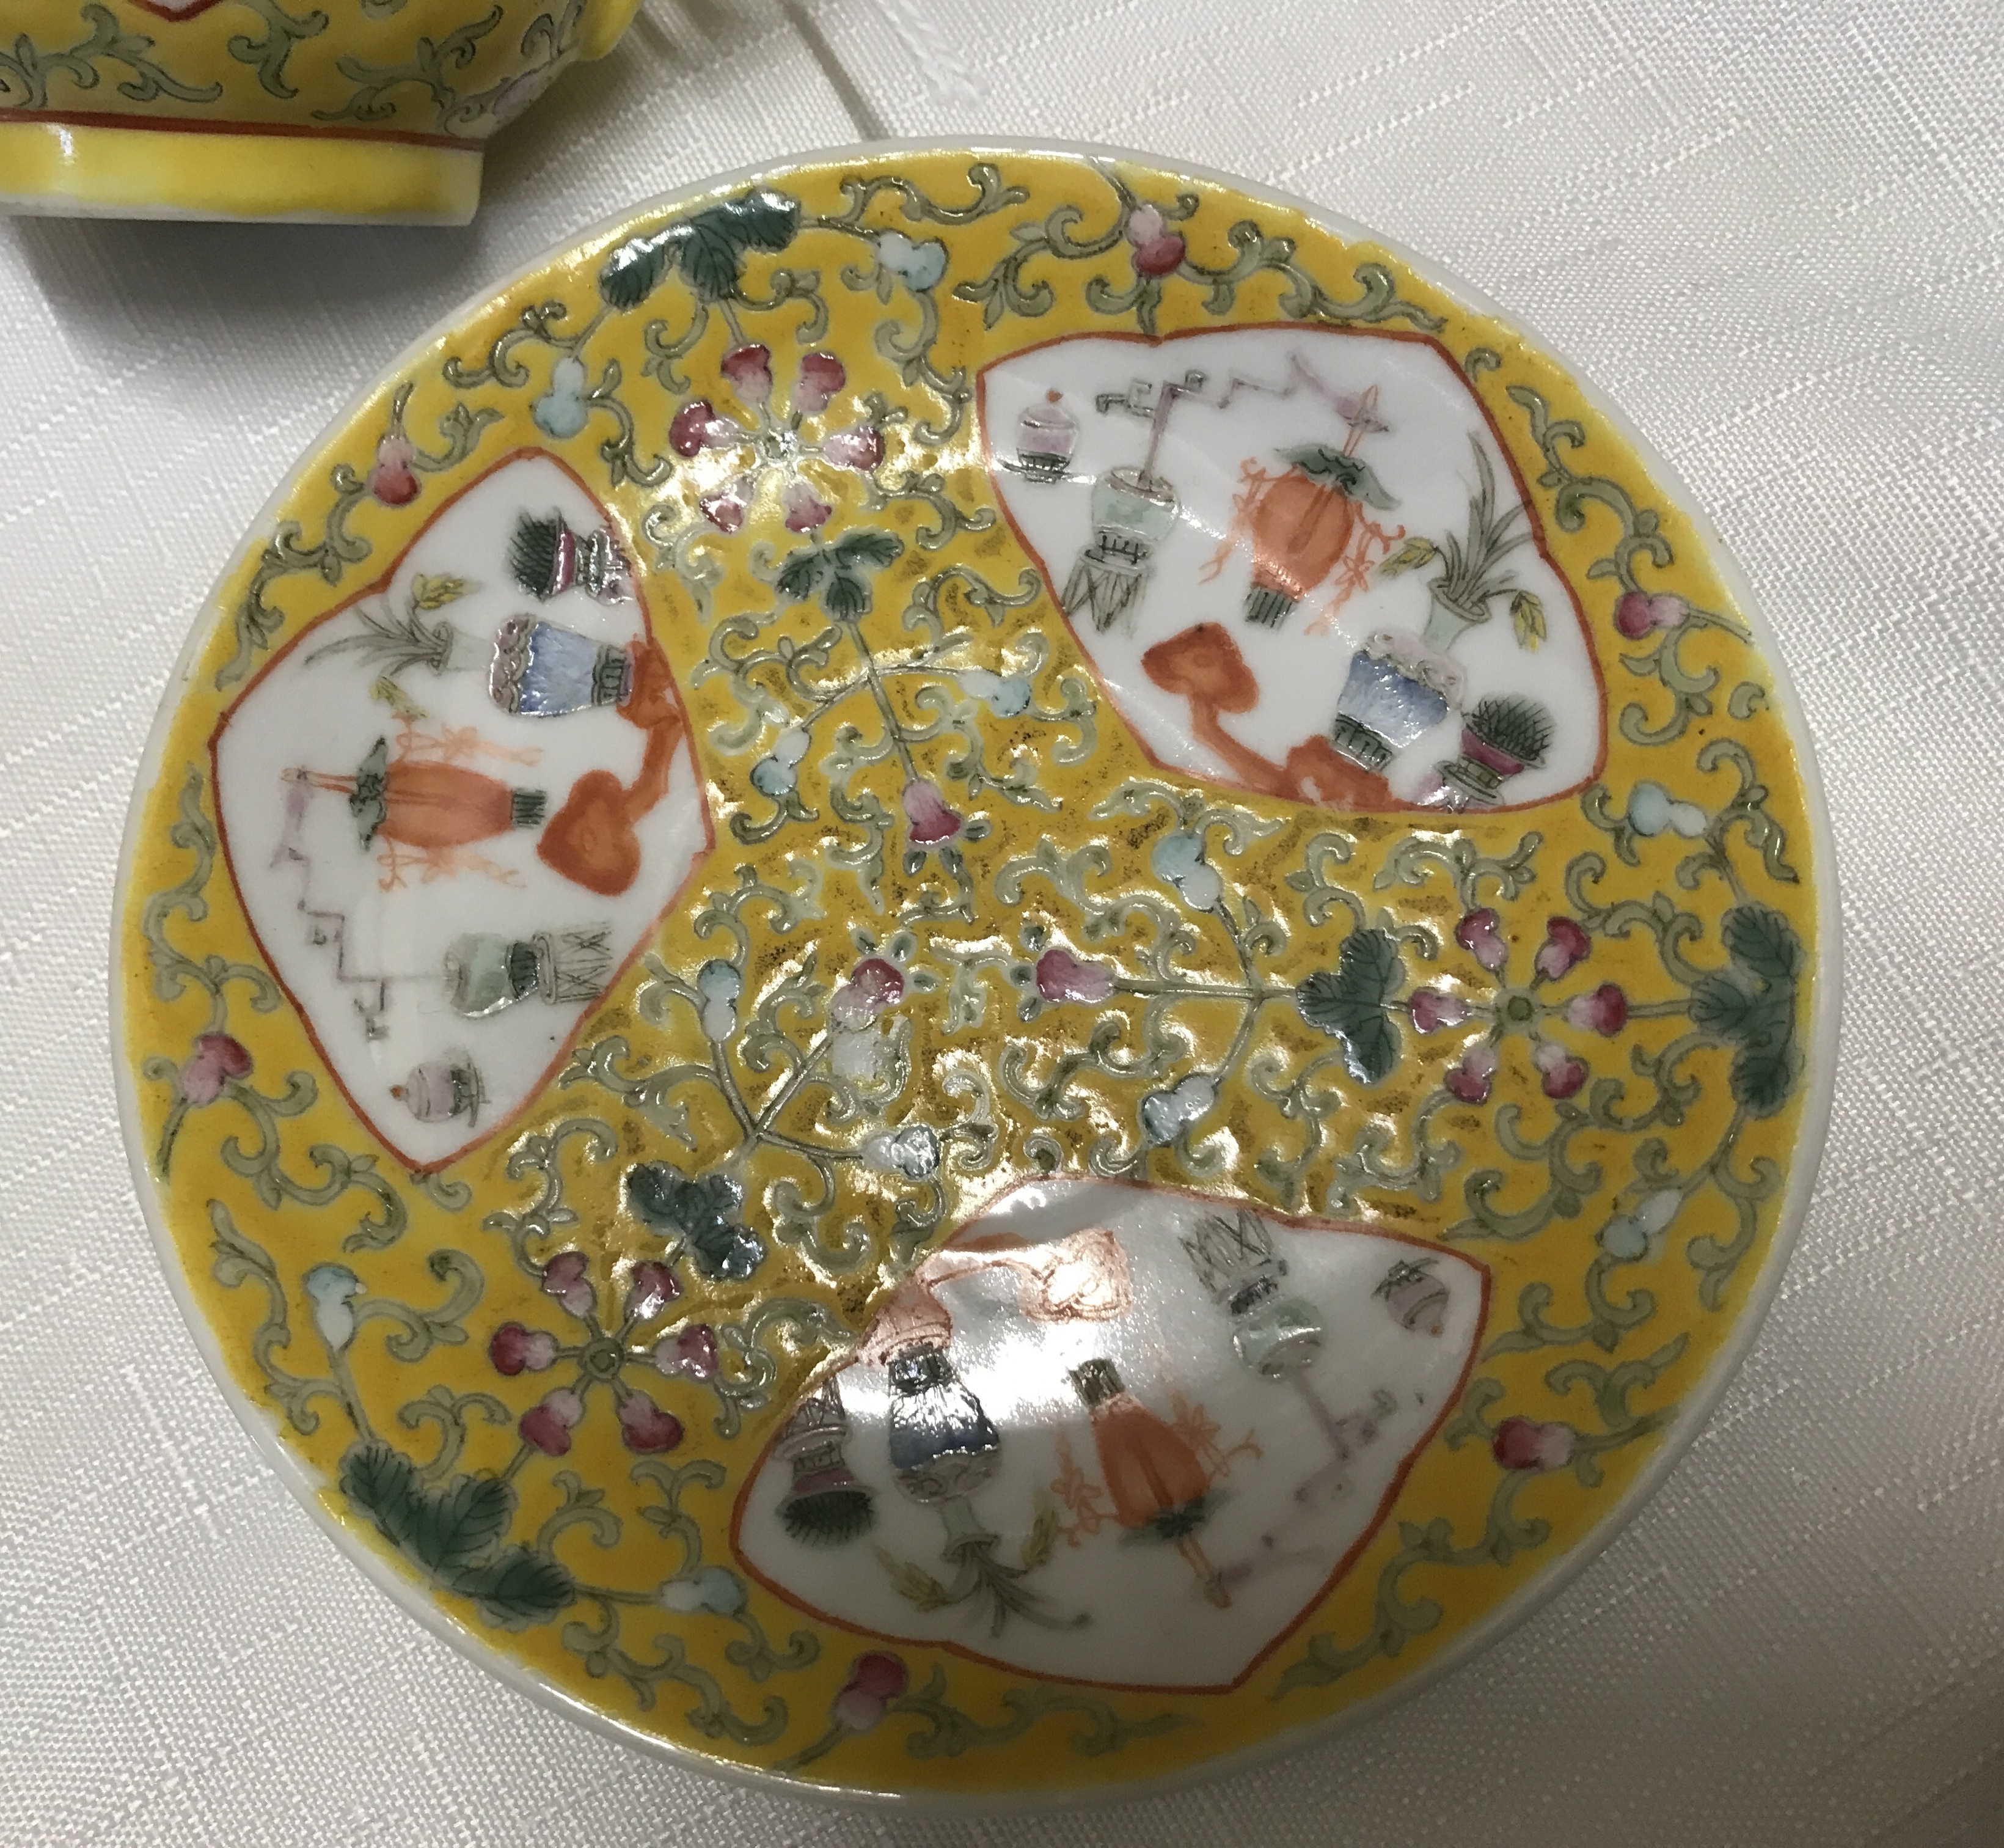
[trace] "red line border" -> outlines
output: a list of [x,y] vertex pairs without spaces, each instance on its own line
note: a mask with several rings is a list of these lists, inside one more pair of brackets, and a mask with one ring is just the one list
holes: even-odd
[[631,535],[609,509],[563,458],[538,446],[527,444],[507,453],[445,499],[404,545],[380,575],[355,594],[300,629],[262,665],[216,721],[208,740],[210,777],[219,840],[236,904],[261,959],[289,1002],[331,1082],[366,1129],[414,1176],[434,1174],[456,1163],[510,1127],[542,1098],[573,1050],[582,1031],[659,934],[664,922],[707,867],[717,845],[706,776],[695,745],[695,732],[687,701],[671,665],[670,682],[685,724],[684,743],[695,782],[705,843],[676,888],[590,1005],[516,1109],[442,1158],[419,1162],[407,1154],[350,1093],[316,1029],[310,1015],[286,981],[258,931],[236,870],[220,794],[219,752],[224,731],[255,689],[309,636],[366,598],[384,592],[414,548],[454,505],[509,466],[523,459],[545,459],[558,466],[620,535],[627,555],[637,561],[632,582],[645,635],[658,646],[660,641]]
[[[1368,1522],[1316,1591],[1228,1683],[1203,1685],[1138,1684],[1098,1680],[1044,1671],[986,1655],[954,1639],[906,1637],[874,1630],[822,1611],[767,1577],[744,1555],[740,1535],[752,1489],[769,1461],[785,1422],[781,1419],[749,1469],[734,1505],[728,1533],[733,1559],[748,1576],[788,1605],[825,1624],[870,1640],[907,1648],[940,1650],[986,1667],[1046,1681],[1123,1692],[1177,1696],[1229,1695],[1245,1685],[1263,1664],[1324,1603],[1378,1535],[1420,1457],[1429,1450],[1448,1417],[1461,1401],[1486,1334],[1493,1289],[1493,1274],[1486,1262],[1427,1238],[1365,1224],[1271,1211],[1255,1201],[1234,1199],[1263,1217],[1295,1229],[1362,1235],[1406,1244],[1438,1256],[1444,1252],[1474,1270],[1480,1282],[1481,1295],[1475,1331],[1459,1374],[1432,1422],[1407,1454]],[[1125,1187],[1138,1193],[1168,1194],[1208,1203],[1229,1198],[1194,1189],[1112,1177],[1039,1176],[1012,1185],[934,1250],[946,1250],[989,1220],[1013,1195],[1059,1180]],[[852,1358],[810,1375],[797,1398],[860,1362]]]
[[1533,800],[1481,809],[1480,815],[1533,812],[1574,795],[1600,780],[1609,756],[1607,686],[1591,626],[1571,580],[1552,558],[1546,542],[1544,522],[1512,451],[1490,408],[1469,381],[1444,342],[1435,335],[1407,330],[1280,321],[1242,322],[1152,335],[1125,329],[1067,334],[1020,348],[986,363],[976,373],[974,402],[983,461],[988,472],[995,500],[1018,545],[1042,576],[1049,601],[1069,630],[1086,666],[1149,762],[1166,773],[1214,787],[1289,804],[1291,807],[1332,814],[1409,815],[1452,820],[1452,812],[1400,801],[1368,808],[1335,805],[1284,797],[1272,797],[1231,779],[1163,761],[1126,709],[1063,603],[1045,559],[1022,532],[1000,488],[986,397],[989,373],[1046,348],[1086,340],[1125,341],[1158,349],[1179,340],[1240,331],[1272,331],[1404,342],[1431,347],[1440,355],[1484,418],[1525,507],[1536,551],[1565,591],[1580,629],[1599,699],[1600,722],[1596,756],[1589,773],[1571,786]]

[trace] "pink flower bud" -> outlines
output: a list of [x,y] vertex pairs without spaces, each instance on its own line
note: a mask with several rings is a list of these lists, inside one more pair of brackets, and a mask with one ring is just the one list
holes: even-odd
[[519,1420],[518,1432],[523,1441],[548,1455],[561,1456],[567,1453],[571,1443],[570,1433],[583,1416],[584,1405],[581,1396],[573,1390],[562,1387],[549,1393]]
[[796,477],[788,482],[781,496],[787,529],[802,533],[815,531],[825,524],[832,515],[832,507],[820,498],[804,479]]
[[1557,980],[1588,956],[1591,942],[1582,927],[1568,917],[1554,917],[1548,920],[1547,935],[1534,960],[1538,975],[1546,980]]
[[1144,204],[1137,207],[1129,214],[1124,229],[1126,237],[1131,245],[1138,247],[1153,242],[1164,236],[1167,229],[1166,222],[1160,209],[1151,204]]
[[829,352],[816,352],[803,357],[792,396],[792,410],[799,416],[809,417],[818,415],[846,383],[846,370],[839,360]]
[[1554,1041],[1540,1040],[1533,1047],[1533,1061],[1542,1075],[1542,1087],[1546,1096],[1557,1100],[1569,1097],[1580,1090],[1590,1073],[1586,1064]]
[[1669,593],[1649,594],[1631,590],[1618,599],[1613,619],[1618,631],[1629,640],[1639,640],[1654,630],[1672,629],[1680,626],[1690,615],[1690,605],[1683,598]]
[[1427,1034],[1444,1028],[1450,1029],[1462,1025],[1468,1019],[1468,1007],[1459,997],[1424,987],[1415,991],[1410,998],[1410,1016],[1415,1031]]
[[706,1324],[686,1324],[656,1344],[653,1358],[657,1368],[666,1375],[706,1381],[714,1377],[718,1371],[717,1348],[713,1331]]
[[181,1066],[179,1075],[181,1094],[188,1103],[198,1107],[212,1103],[220,1096],[226,1083],[247,1076],[252,1068],[251,1056],[237,1040],[225,1033],[206,1033],[197,1037],[191,1057]]
[[581,1320],[592,1315],[596,1306],[595,1290],[588,1277],[588,1261],[583,1252],[574,1250],[561,1252],[545,1267],[542,1285],[545,1292],[559,1301],[568,1313]]
[[644,1261],[634,1265],[629,1282],[626,1314],[630,1321],[646,1321],[658,1315],[667,1303],[678,1299],[681,1292],[678,1278],[669,1264],[658,1261]]
[[826,461],[865,474],[875,468],[882,459],[884,447],[881,433],[874,426],[862,423],[829,435],[822,440],[822,453]]
[[383,438],[377,446],[375,462],[368,479],[369,492],[380,503],[394,507],[405,505],[417,496],[421,486],[411,466],[415,458],[415,447],[401,433],[393,433]]
[[1462,918],[1456,930],[1456,940],[1486,970],[1493,973],[1501,970],[1508,959],[1508,948],[1500,933],[1501,920],[1495,910],[1486,908],[1470,911]]
[[674,1449],[681,1441],[685,1432],[679,1420],[640,1392],[631,1391],[622,1397],[618,1409],[623,1441],[629,1450],[644,1454],[657,1454]]
[[1464,1103],[1477,1105],[1487,1099],[1498,1064],[1498,1056],[1494,1047],[1485,1041],[1468,1049],[1458,1064],[1446,1074],[1443,1082],[1451,1093]]
[[741,475],[722,486],[699,497],[697,505],[702,517],[720,531],[733,534],[742,528],[755,483],[752,476]]
[[1577,1435],[1571,1427],[1561,1422],[1542,1422],[1520,1416],[1506,1418],[1497,1429],[1492,1446],[1496,1460],[1505,1469],[1548,1471],[1567,1467],[1573,1457]]
[[685,458],[692,458],[705,448],[727,447],[743,440],[746,433],[734,420],[718,417],[709,400],[699,398],[684,404],[674,416],[670,429],[670,444],[677,454]]
[[489,1342],[489,1359],[497,1372],[512,1377],[525,1371],[538,1372],[546,1369],[557,1358],[559,1344],[554,1335],[542,1331],[531,1331],[520,1324],[510,1321],[498,1327]]
[[1627,1005],[1624,990],[1614,984],[1604,984],[1588,994],[1577,996],[1567,1004],[1564,1012],[1568,1022],[1577,1028],[1611,1037],[1622,1030],[1627,1018]]
[[764,405],[769,399],[773,387],[769,349],[762,344],[750,343],[737,347],[725,355],[720,366],[723,371],[741,399],[749,404]]
[[1054,1005],[1063,1002],[1100,1003],[1113,992],[1116,977],[1113,969],[1097,962],[1081,962],[1062,947],[1053,947],[1039,957],[1035,969],[1036,987],[1043,1001]]
[[928,847],[950,839],[959,833],[963,826],[962,817],[948,805],[937,788],[929,781],[920,780],[906,784],[901,800],[909,820],[909,838],[915,847]]

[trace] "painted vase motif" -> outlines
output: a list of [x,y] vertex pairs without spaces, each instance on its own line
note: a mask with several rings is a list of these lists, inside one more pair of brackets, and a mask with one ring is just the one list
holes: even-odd
[[1033,481],[1056,481],[1066,473],[1079,435],[1077,420],[1063,403],[1061,393],[1052,389],[1042,401],[1032,405],[1022,412],[1018,422],[1018,466],[1023,475]]
[[1480,701],[1463,723],[1460,755],[1438,767],[1445,805],[1456,808],[1492,807],[1500,801],[1506,780],[1542,763],[1553,735],[1554,723],[1550,710],[1538,701],[1523,697],[1491,696]]
[[539,933],[524,939],[496,933],[467,933],[457,938],[446,953],[443,971],[454,1011],[469,1018],[486,1018],[532,994],[548,1005],[562,1005],[590,1001],[601,991],[612,968],[608,929],[601,927]]
[[929,1505],[967,1498],[990,1482],[1000,1463],[1001,1438],[979,1401],[962,1383],[944,1351],[916,1345],[892,1360],[888,1371],[895,1399],[891,1411],[888,1442],[891,1459],[900,1489],[913,1500]]
[[1410,636],[1380,629],[1351,659],[1331,735],[1337,752],[1368,770],[1381,772],[1396,754],[1443,721],[1459,704],[1465,680],[1459,665]]
[[631,694],[633,677],[632,654],[625,647],[598,643],[559,625],[528,616],[516,616],[504,622],[496,635],[488,682],[490,696],[503,710],[529,717],[559,717],[597,707],[623,705]]
[[775,1443],[775,1454],[790,1470],[791,1485],[780,1506],[780,1516],[789,1535],[806,1545],[820,1547],[844,1545],[867,1533],[874,1521],[874,1497],[850,1470],[844,1453],[851,1429],[836,1380],[831,1378],[803,1401]]
[[602,526],[580,535],[559,514],[541,517],[524,515],[518,523],[510,548],[510,565],[516,584],[540,601],[548,601],[576,586],[597,602],[615,603],[631,599],[631,566],[610,531]]

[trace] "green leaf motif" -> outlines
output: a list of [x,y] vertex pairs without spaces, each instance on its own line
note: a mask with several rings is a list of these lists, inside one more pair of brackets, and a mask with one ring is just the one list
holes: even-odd
[[431,1570],[446,1573],[465,1566],[504,1531],[512,1513],[512,1497],[506,1485],[496,1478],[461,1476],[444,1493],[425,1495],[419,1499],[408,1549]]
[[1802,1054],[1795,1041],[1797,980],[1805,959],[1801,942],[1782,914],[1762,905],[1744,904],[1729,912],[1722,924],[1722,938],[1732,962],[1731,970],[1706,974],[1691,988],[1690,1018],[1700,1029],[1736,1047],[1728,1082],[1736,1102],[1754,1116],[1770,1116],[1791,1096],[1802,1068]]
[[1729,1076],[1729,1087],[1736,1101],[1755,1116],[1769,1116],[1779,1109],[1792,1092],[1800,1070],[1801,1054],[1791,1040],[1785,1040],[1778,1049],[1768,1051],[1746,1047],[1734,1061]]
[[883,569],[895,561],[903,552],[903,543],[896,535],[878,529],[860,528],[846,533],[832,548],[834,556],[841,563],[866,565],[874,569]]
[[823,594],[823,603],[830,615],[841,619],[854,619],[866,612],[871,606],[871,594],[867,580],[855,573],[838,568],[831,574]]
[[516,1631],[550,1622],[575,1599],[576,1587],[569,1573],[559,1563],[517,1545],[506,1548],[492,1561],[457,1576],[451,1588],[475,1601],[482,1619],[496,1626]]
[[825,572],[829,568],[829,554],[818,549],[808,549],[794,553],[787,559],[777,578],[775,587],[781,595],[794,601],[801,601],[814,594]]
[[1316,971],[1298,986],[1296,1000],[1308,1022],[1343,1040],[1348,1068],[1360,1083],[1375,1084],[1389,1075],[1398,1063],[1401,1043],[1389,1008],[1403,986],[1404,972],[1394,940],[1386,931],[1371,929],[1354,931],[1342,945],[1336,970]]
[[1722,940],[1732,961],[1769,984],[1792,985],[1800,973],[1803,952],[1799,939],[1781,913],[1763,906],[1749,904],[1739,906],[1728,913],[1722,924]]
[[1355,456],[1320,444],[1293,447],[1282,452],[1283,459],[1323,486],[1335,489],[1350,499],[1363,500],[1379,510],[1391,510],[1398,504],[1368,465]]
[[352,1505],[370,1517],[386,1538],[401,1548],[406,1545],[415,1527],[419,1487],[413,1464],[386,1443],[373,1441],[352,1448],[342,1460],[339,1480],[342,1492]]
[[483,1620],[502,1628],[520,1629],[550,1621],[575,1599],[576,1584],[563,1566],[517,1544],[492,1550],[514,1513],[514,1492],[499,1478],[459,1475],[439,1489],[426,1485],[409,1460],[379,1439],[353,1446],[342,1460],[338,1484],[352,1507],[371,1518],[380,1532],[441,1587],[475,1600]]
[[772,190],[757,190],[696,212],[687,219],[618,246],[601,268],[598,281],[601,297],[610,308],[622,312],[639,305],[678,264],[692,293],[706,303],[733,299],[740,292],[744,254],[749,250],[776,252],[787,248],[797,230],[800,209],[797,202]]

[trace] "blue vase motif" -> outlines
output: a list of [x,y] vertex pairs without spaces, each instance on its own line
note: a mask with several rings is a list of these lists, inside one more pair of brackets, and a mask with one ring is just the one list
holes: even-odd
[[1458,705],[1463,680],[1458,665],[1409,636],[1379,630],[1352,657],[1331,733],[1337,752],[1372,773],[1382,770],[1394,755],[1441,722]]
[[632,668],[631,654],[623,647],[599,643],[559,625],[523,615],[510,619],[496,633],[488,689],[496,704],[510,714],[533,717],[560,716],[599,706],[617,706],[630,693]]
[[889,1412],[888,1454],[901,1489],[914,1501],[930,1504],[970,1496],[992,1479],[1000,1463],[1001,1438],[976,1396],[961,1383],[951,1364],[938,1348],[920,1345],[906,1349],[888,1363],[889,1380],[895,1397]]

